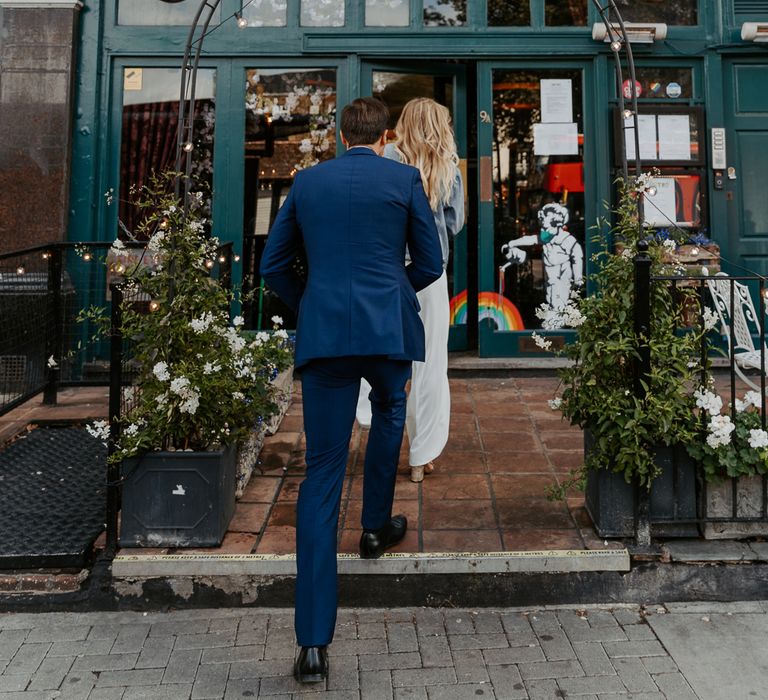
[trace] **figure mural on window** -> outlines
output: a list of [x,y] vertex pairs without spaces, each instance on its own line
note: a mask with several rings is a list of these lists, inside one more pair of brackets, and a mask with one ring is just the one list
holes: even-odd
[[584,256],[582,247],[575,237],[568,231],[569,213],[566,207],[558,203],[550,203],[543,206],[538,213],[538,220],[541,231],[538,235],[527,235],[511,240],[502,246],[501,250],[508,262],[501,266],[502,272],[512,265],[522,264],[526,261],[527,253],[523,248],[541,244],[544,270],[546,281],[546,303],[556,313],[567,306],[572,291],[583,283]]

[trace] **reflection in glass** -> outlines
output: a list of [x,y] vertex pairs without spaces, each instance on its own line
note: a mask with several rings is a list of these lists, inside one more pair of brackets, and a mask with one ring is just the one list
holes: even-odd
[[301,26],[343,26],[345,22],[345,0],[301,0]]
[[279,26],[285,26],[287,13],[287,0],[251,0],[250,4],[245,5],[242,12],[243,16],[248,22],[248,26],[256,27]]
[[[641,87],[638,97],[642,99],[663,100],[684,100],[693,98],[693,71],[689,68],[651,67],[636,67],[636,77]],[[625,68],[625,78],[627,73]]]
[[365,26],[408,26],[410,23],[410,5],[409,0],[366,0],[365,9]]
[[466,24],[467,20],[467,4],[466,0],[424,0],[423,8],[424,26],[460,26]]
[[[199,0],[184,0],[172,2],[165,0],[120,0],[118,8],[118,24],[125,25],[143,25],[148,26],[171,25],[189,25],[193,21],[200,4]],[[213,23],[218,23],[220,19],[220,9],[216,9],[213,18]]]
[[[175,166],[178,123],[180,71],[176,69],[156,68],[125,68],[124,78],[120,179],[119,216],[121,224],[134,234],[142,220],[141,211],[131,203],[131,192],[136,192],[148,182],[153,172],[159,173]],[[209,195],[212,187],[215,114],[215,70],[200,69],[197,80],[192,176],[196,182],[207,186]],[[210,219],[210,196],[204,202]]]
[[[503,303],[513,318],[518,314],[524,328],[540,328],[543,322],[536,314],[537,307],[546,302],[558,308],[583,278],[585,242],[583,157],[583,119],[581,75],[579,71],[521,71],[495,70],[493,74],[494,151],[493,156],[494,246],[494,266],[499,272],[496,292],[504,298]],[[542,114],[541,79],[557,79],[565,90],[570,89],[572,109],[571,123],[552,123],[547,120],[555,114]],[[574,134],[564,149],[558,140],[544,141],[540,134],[534,139],[536,125]],[[555,106],[559,107],[558,116],[564,116],[562,98]],[[554,326],[560,322],[555,315]]]
[[529,25],[531,21],[529,0],[488,0],[488,26],[525,26]]
[[548,26],[586,26],[587,22],[587,0],[546,0],[545,7],[545,24]]
[[428,74],[402,73],[379,71],[374,71],[372,76],[373,80],[372,89],[373,95],[384,101],[390,111],[389,129],[394,129],[404,106],[410,100],[417,97],[428,97],[448,107],[449,111],[453,112],[453,78],[449,76],[439,76]]
[[[336,70],[298,69],[290,70],[272,69],[247,71],[246,98],[243,258],[243,286],[246,293],[254,291],[253,299],[244,305],[244,316],[250,328],[272,328],[270,318],[276,314],[282,316],[288,329],[295,327],[295,317],[273,293],[262,289],[256,276],[267,235],[280,207],[285,200],[296,172],[334,157],[336,152]],[[297,261],[297,271],[303,275],[303,265]]]
[[657,0],[616,0],[616,4],[625,21],[665,23],[671,25],[695,25],[699,22],[697,10],[698,0],[665,0],[661,3]]

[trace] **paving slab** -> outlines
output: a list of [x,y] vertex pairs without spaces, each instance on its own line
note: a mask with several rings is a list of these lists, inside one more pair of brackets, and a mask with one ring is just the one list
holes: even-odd
[[742,562],[758,560],[758,556],[749,544],[733,540],[707,541],[703,540],[682,540],[664,544],[664,548],[673,561],[684,562]]
[[[704,700],[735,700],[766,697],[766,679],[768,675],[768,614],[713,614],[707,615],[670,613],[666,615],[655,615],[648,618],[649,623],[663,645],[697,695]],[[672,680],[662,676],[675,674],[661,674],[655,678],[658,685],[660,679],[670,687]]]

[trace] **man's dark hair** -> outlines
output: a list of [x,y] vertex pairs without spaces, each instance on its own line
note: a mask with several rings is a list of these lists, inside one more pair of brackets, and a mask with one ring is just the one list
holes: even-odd
[[374,97],[357,98],[343,108],[341,119],[341,131],[350,146],[375,144],[379,140],[386,130],[389,122],[389,110],[383,102]]

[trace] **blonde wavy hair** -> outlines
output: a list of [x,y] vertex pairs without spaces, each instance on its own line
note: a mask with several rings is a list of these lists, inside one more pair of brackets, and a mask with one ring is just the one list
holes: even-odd
[[395,148],[404,163],[414,166],[420,171],[424,188],[432,209],[437,210],[438,206],[449,201],[459,159],[449,111],[446,107],[429,98],[415,98],[406,103],[395,128],[396,137]]

